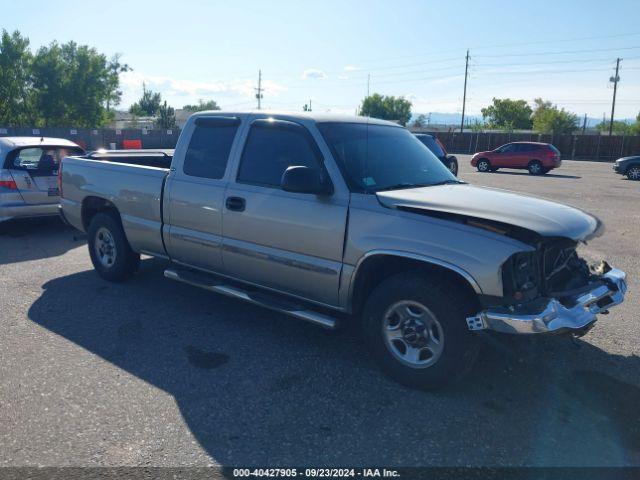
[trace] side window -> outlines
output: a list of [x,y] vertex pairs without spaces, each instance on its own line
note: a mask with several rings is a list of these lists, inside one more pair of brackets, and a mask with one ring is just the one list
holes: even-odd
[[[321,168],[320,154],[312,139],[302,127],[296,125],[288,126],[277,125],[273,126],[268,124],[262,125],[258,123],[252,126],[242,155],[237,179],[238,183],[246,183],[279,188],[282,175],[289,166],[306,166],[312,168]],[[286,125],[286,121],[281,123]]]
[[61,161],[64,157],[74,155],[80,155],[85,152],[79,147],[71,147],[43,146],[41,147],[31,147],[23,148],[10,153],[7,159],[12,166],[11,168],[28,171],[30,176],[48,176],[57,175],[58,169]]
[[21,169],[33,170],[38,169],[43,152],[42,148],[25,148],[18,151],[14,159],[13,164],[14,167]]
[[233,119],[219,119],[212,118],[208,119],[203,117],[196,120],[196,125],[188,146],[183,167],[183,171],[186,175],[214,179],[220,179],[224,176],[231,148],[240,122]]

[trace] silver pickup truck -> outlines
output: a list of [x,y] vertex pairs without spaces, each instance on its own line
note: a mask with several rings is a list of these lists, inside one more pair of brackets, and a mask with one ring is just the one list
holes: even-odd
[[576,247],[600,232],[600,221],[578,209],[501,190],[476,187],[460,181],[409,131],[395,124],[375,119],[314,114],[202,112],[191,116],[183,130],[169,168],[137,164],[135,156],[97,159],[78,157],[64,158],[61,170],[61,213],[69,223],[88,234],[89,255],[97,272],[107,280],[120,281],[135,273],[142,253],[170,260],[165,277],[257,304],[333,330],[342,322],[357,321],[375,359],[388,374],[404,384],[425,389],[439,388],[467,371],[477,356],[480,332],[515,334],[584,333],[594,324],[597,315],[622,302],[626,291],[625,274],[604,262],[593,267],[576,254]]

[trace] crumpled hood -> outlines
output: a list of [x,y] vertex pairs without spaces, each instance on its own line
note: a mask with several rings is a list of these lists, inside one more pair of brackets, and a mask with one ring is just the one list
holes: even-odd
[[601,227],[598,219],[578,209],[553,202],[523,195],[508,191],[484,187],[478,187],[466,184],[455,184],[378,192],[377,197],[382,204],[390,208],[398,208],[403,207],[428,211],[443,212],[499,222],[530,230],[546,237],[564,237],[579,241],[590,237]]

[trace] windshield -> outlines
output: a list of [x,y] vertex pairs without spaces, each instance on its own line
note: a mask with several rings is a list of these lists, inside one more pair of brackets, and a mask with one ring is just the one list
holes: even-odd
[[432,137],[428,135],[418,135],[417,138],[426,146],[430,149],[432,153],[439,157],[445,157],[446,155],[438,142]]
[[429,149],[407,130],[399,127],[358,123],[319,123],[318,127],[329,146],[352,191],[368,193],[377,191],[435,185],[446,183],[461,183],[456,178]]

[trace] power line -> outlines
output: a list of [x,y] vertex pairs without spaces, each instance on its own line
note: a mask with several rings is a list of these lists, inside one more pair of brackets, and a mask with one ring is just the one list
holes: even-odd
[[624,50],[639,49],[640,46],[634,46],[630,47],[621,47],[601,49],[572,50],[560,51],[524,53],[510,54],[479,55],[475,56],[480,58],[515,57],[528,56],[551,55],[561,55],[575,53],[607,52],[614,51]]

